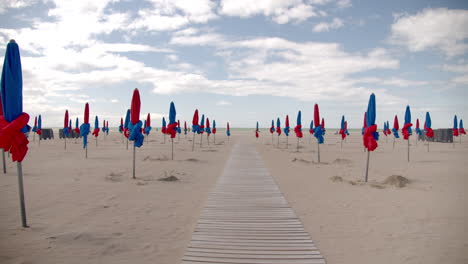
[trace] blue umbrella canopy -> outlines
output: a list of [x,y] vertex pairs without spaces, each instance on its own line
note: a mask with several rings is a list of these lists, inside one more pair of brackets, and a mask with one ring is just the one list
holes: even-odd
[[256,130],[260,129],[259,128],[259,124],[257,120],[256,125]]
[[164,116],[162,119],[162,127],[166,127],[166,121]]
[[173,124],[176,123],[176,111],[175,106],[173,102],[171,102],[170,105],[169,120],[169,124]]
[[99,123],[98,116],[95,116],[95,123],[94,127],[95,129],[99,129]]
[[345,127],[344,122],[345,124],[345,118],[343,114],[341,121],[341,129],[344,130],[344,125]]
[[280,127],[281,125],[280,119],[278,117],[277,119],[277,127]]
[[[407,124],[411,123],[411,113],[409,104],[406,108],[405,113],[405,124]],[[412,134],[412,130],[410,125],[408,128],[408,131],[410,135]]]
[[1,78],[1,98],[3,114],[6,121],[11,122],[17,118],[23,113],[23,107],[22,90],[23,86],[22,77],[22,69],[18,44],[12,40],[7,45]]
[[126,115],[124,124],[124,128],[127,129],[129,128],[130,118],[130,111],[131,113],[130,109],[128,109]]
[[453,129],[458,129],[458,125],[457,116],[456,114],[454,117],[453,125]]
[[431,118],[429,112],[426,112],[425,125],[427,128],[431,128]]
[[202,115],[200,123],[200,126],[204,128],[204,124],[205,120],[204,115],[203,113]]
[[301,111],[298,111],[297,120],[297,125],[302,125],[301,122]]
[[41,115],[39,115],[38,120],[37,129],[42,129],[42,120]]
[[313,130],[314,129],[313,126],[313,120],[311,120],[310,125],[310,129]]
[[370,126],[375,124],[376,114],[376,106],[375,95],[372,93],[370,97],[366,114],[366,122],[367,126]]
[[213,130],[216,129],[216,122],[217,121],[213,120],[213,125],[212,123]]
[[463,125],[463,121],[464,120],[460,119],[459,124],[459,129],[464,129]]

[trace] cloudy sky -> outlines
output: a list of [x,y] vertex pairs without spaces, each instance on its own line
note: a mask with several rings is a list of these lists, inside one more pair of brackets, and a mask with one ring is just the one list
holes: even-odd
[[427,110],[431,112],[434,127],[451,127],[454,114],[468,119],[468,1],[444,1],[304,0],[151,0],[141,1],[119,0],[0,0],[0,54],[2,63],[6,45],[12,37],[19,44],[22,57],[24,85],[24,110],[32,116],[42,114],[44,127],[61,126],[65,109],[69,109],[72,117],[82,116],[85,102],[89,102],[91,113],[116,125],[129,106],[132,90],[139,87],[142,98],[142,114],[152,113],[154,126],[159,126],[161,117],[168,114],[170,101],[175,101],[179,120],[190,120],[195,108],[217,122],[219,126],[229,120],[233,127],[253,127],[258,120],[262,127],[267,127],[273,118],[290,115],[294,126],[297,110],[303,110],[303,123],[308,124],[313,115],[313,104],[318,103],[327,127],[338,127],[342,113],[346,115],[350,127],[360,127],[370,93],[375,92],[377,99],[377,121],[380,128],[384,120],[392,120],[395,113],[402,119],[406,104],[411,105],[413,118],[422,118]]

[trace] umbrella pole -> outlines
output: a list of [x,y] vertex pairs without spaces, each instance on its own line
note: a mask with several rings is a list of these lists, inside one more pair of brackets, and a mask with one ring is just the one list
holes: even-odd
[[343,142],[343,138],[341,141],[341,148],[342,150]]
[[365,182],[369,181],[368,180],[368,175],[369,163],[370,155],[370,151],[368,151],[367,154],[368,154],[367,157],[366,169],[365,178]]
[[386,143],[388,143],[388,137],[386,135],[385,139],[386,137]]
[[127,137],[126,146],[127,151],[128,149],[128,145],[129,141]]
[[35,134],[37,133],[33,132],[33,142],[35,142]]
[[64,137],[64,148],[66,151],[66,137]]
[[96,148],[98,145],[98,141],[97,137],[95,138]]
[[272,132],[272,147],[274,143],[274,136]]
[[135,167],[136,153],[136,147],[134,142],[133,153],[133,179],[136,179],[135,173],[135,169],[136,165]]
[[[214,143],[216,146],[215,139],[215,133],[214,136]],[[461,142],[460,141],[460,143],[461,143]]]
[[318,163],[320,163],[320,150],[319,146],[320,146],[319,142],[317,140],[317,146],[318,152],[317,150],[318,156]]
[[429,143],[430,141],[428,139],[427,146],[427,150],[429,153]]
[[22,166],[21,162],[17,162],[18,179],[20,202],[21,214],[22,226],[25,228],[29,227],[27,224],[26,215],[25,202],[24,198],[23,179]]
[[288,148],[288,136],[286,136],[286,148]]
[[209,146],[209,134],[207,134],[207,142]]
[[409,163],[410,159],[410,141],[408,137],[408,150],[407,148],[408,152],[407,150],[408,156],[407,154],[408,161]]
[[299,138],[297,138],[297,152],[299,152]]
[[163,135],[164,139],[164,145],[166,142],[166,135],[165,134]]
[[192,151],[194,151],[195,139],[195,133],[193,133],[193,138],[192,143],[193,143],[192,147]]
[[172,152],[172,160],[174,160],[174,143],[173,138],[171,138]]
[[202,145],[203,134],[200,134],[201,137],[200,142],[200,147],[201,149]]
[[3,148],[2,150],[2,155],[3,169],[4,174],[6,174],[6,165],[5,152]]
[[86,145],[85,150],[85,157],[87,160],[88,154],[88,150]]
[[393,145],[393,151],[395,147],[395,138],[394,136]]

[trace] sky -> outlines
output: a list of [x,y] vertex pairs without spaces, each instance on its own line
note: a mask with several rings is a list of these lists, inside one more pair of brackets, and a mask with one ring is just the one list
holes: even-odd
[[44,127],[58,127],[63,125],[64,111],[68,109],[72,118],[83,118],[84,104],[89,101],[91,120],[96,115],[109,121],[109,126],[117,126],[129,107],[133,88],[140,89],[142,118],[151,112],[153,127],[160,126],[162,117],[168,115],[170,102],[175,102],[178,120],[190,122],[195,108],[223,128],[228,120],[232,127],[254,127],[258,120],[260,127],[269,127],[272,119],[290,117],[291,127],[295,125],[297,112],[301,109],[303,126],[307,127],[313,116],[314,103],[318,104],[327,127],[338,128],[343,114],[350,128],[361,128],[370,93],[375,93],[377,104],[377,124],[381,129],[385,120],[392,121],[395,114],[403,121],[406,105],[410,105],[414,124],[417,117],[423,120],[427,110],[431,113],[433,128],[451,127],[455,113],[460,118],[468,118],[468,52],[468,1],[437,1],[313,0],[151,0],[141,1],[119,0],[0,0],[0,59],[3,63],[6,46],[10,39],[15,39],[20,48],[23,72],[24,110],[33,118],[41,113]]

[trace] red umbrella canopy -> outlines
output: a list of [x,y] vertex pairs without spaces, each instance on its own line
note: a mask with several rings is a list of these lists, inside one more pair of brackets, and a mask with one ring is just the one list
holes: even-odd
[[123,126],[123,118],[121,116],[120,125]]
[[289,122],[289,116],[287,115],[286,114],[285,127],[290,127]]
[[180,128],[180,122],[181,121],[177,120],[177,127]]
[[416,124],[416,128],[419,128],[420,127],[419,120],[420,119],[417,119]]
[[103,125],[104,129],[106,126],[106,122],[107,121],[103,120]]
[[230,129],[229,122],[227,122],[227,130],[229,130]]
[[68,110],[65,111],[64,122],[64,128],[67,128],[69,124],[69,117]]
[[193,116],[192,125],[197,126],[198,126],[199,120],[198,110],[196,109]]
[[395,115],[394,122],[393,128],[394,127],[397,131],[399,128],[399,124],[397,115]]
[[3,113],[1,99],[0,102],[0,116],[3,116]]
[[316,127],[320,126],[320,120],[319,109],[318,104],[315,104],[314,107],[314,126]]
[[[34,125],[36,128],[37,124],[37,116],[35,118]],[[3,116],[3,113],[2,114]]]
[[87,103],[85,104],[84,117],[84,123],[87,124],[89,123],[89,104]]
[[135,88],[133,94],[131,104],[131,121],[133,125],[137,124],[139,122],[140,110],[141,105],[140,96],[139,92],[137,88]]
[[210,128],[210,123],[208,117],[206,120],[206,128]]
[[106,128],[110,127],[109,126],[108,121],[106,121]]
[[187,129],[187,124],[185,120],[184,123],[184,129]]
[[325,123],[324,118],[322,118],[321,123],[322,129],[325,129]]
[[149,127],[151,126],[151,120],[150,113],[147,114],[146,126]]

